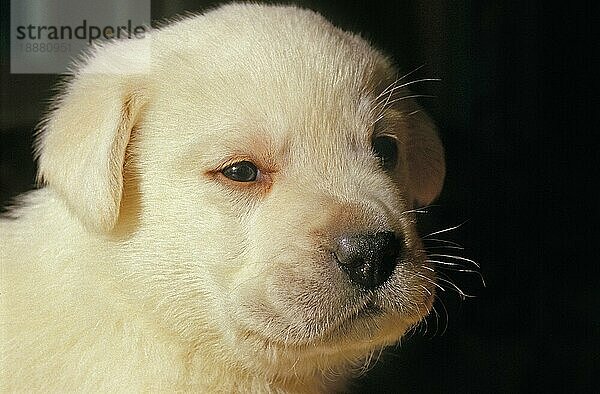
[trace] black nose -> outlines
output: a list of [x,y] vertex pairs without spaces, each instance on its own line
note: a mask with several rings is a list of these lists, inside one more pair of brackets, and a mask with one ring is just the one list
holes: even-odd
[[391,275],[397,263],[401,250],[401,242],[398,240],[393,232],[379,232],[354,235],[344,235],[337,240],[337,246],[334,253],[341,268],[346,272],[353,283],[365,289],[372,289],[384,283]]

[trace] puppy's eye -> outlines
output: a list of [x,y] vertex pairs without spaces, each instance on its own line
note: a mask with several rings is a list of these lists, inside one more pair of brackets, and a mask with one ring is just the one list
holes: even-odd
[[241,182],[249,182],[256,181],[259,175],[259,171],[257,167],[251,162],[247,161],[243,161],[236,163],[232,164],[225,168],[221,171],[224,176],[234,181]]
[[396,142],[394,138],[387,136],[377,136],[372,141],[372,148],[375,154],[379,158],[381,165],[385,170],[389,170],[393,169],[396,165],[398,157],[398,150]]

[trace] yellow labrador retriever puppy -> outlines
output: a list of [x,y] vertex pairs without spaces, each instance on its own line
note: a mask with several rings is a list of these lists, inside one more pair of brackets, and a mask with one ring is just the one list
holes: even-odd
[[118,41],[96,48],[65,87],[43,125],[38,142],[39,176],[45,186],[22,197],[21,204],[0,221],[0,336],[1,340],[0,387],[7,391],[76,392],[328,392],[343,389],[345,381],[376,351],[399,340],[405,331],[424,317],[431,307],[435,279],[414,226],[413,206],[431,203],[441,189],[444,175],[443,150],[432,123],[408,96],[407,79],[400,78],[388,59],[358,36],[337,29],[316,13],[296,8],[253,5],[228,5],[201,16],[189,17],[137,40]]

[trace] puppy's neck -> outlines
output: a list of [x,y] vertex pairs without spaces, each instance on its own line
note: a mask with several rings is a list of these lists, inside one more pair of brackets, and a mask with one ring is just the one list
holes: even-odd
[[[202,392],[252,392],[275,393],[329,393],[344,392],[348,381],[349,377],[340,373],[325,372],[316,368],[310,372],[306,369],[298,373],[282,364],[280,371],[272,368],[258,371],[265,366],[258,366],[259,362],[254,365],[244,365],[238,360],[232,360],[228,354],[221,354],[221,358],[206,354],[202,349],[198,349],[194,354],[189,363],[189,374],[186,380],[186,389]],[[220,360],[222,365],[215,365],[215,360]],[[230,387],[223,386],[228,383]],[[233,375],[236,379],[232,380]]]

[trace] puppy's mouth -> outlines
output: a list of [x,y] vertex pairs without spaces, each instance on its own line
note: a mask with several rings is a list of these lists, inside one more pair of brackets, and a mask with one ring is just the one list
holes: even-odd
[[[286,354],[290,352],[297,357],[327,357],[342,353],[348,356],[358,355],[396,343],[404,334],[427,315],[433,303],[433,295],[423,300],[418,300],[419,308],[410,307],[405,310],[399,310],[396,306],[390,305],[389,299],[390,295],[381,290],[366,292],[360,299],[350,300],[339,308],[339,314],[298,324],[280,326],[276,335],[267,325],[267,329],[256,327],[250,328],[246,326],[241,333],[246,340],[259,344],[266,349],[279,350]],[[313,313],[318,314],[318,310]]]
[[368,292],[367,296],[360,303],[344,308],[345,313],[340,314],[339,319],[334,319],[324,332],[320,339],[326,342],[335,341],[336,339],[350,337],[355,339],[371,341],[396,331],[396,335],[401,336],[406,329],[416,324],[427,315],[433,306],[434,296],[433,291],[429,292],[423,297],[413,300],[413,305],[408,305],[404,308],[389,305],[391,296],[389,289],[383,288]]
[[[331,325],[323,336],[322,339],[326,341],[331,341],[337,338],[345,337],[354,331],[362,331],[361,328],[377,327],[378,321],[384,319],[387,313],[384,309],[377,305],[371,300],[370,300],[356,310],[343,316]],[[367,332],[367,337],[370,336]]]
[[273,298],[257,303],[251,302],[248,319],[240,327],[240,334],[247,339],[258,340],[266,346],[285,349],[294,348],[298,350],[333,352],[350,347],[357,349],[376,348],[394,343],[409,329],[423,319],[431,310],[434,298],[434,274],[426,265],[424,256],[407,248],[401,253],[394,253],[395,258],[393,262],[385,264],[384,270],[378,272],[379,267],[366,267],[362,270],[359,263],[346,269],[335,254],[322,250],[316,260],[321,270],[296,279],[293,286],[287,280],[270,287]]
[[[314,346],[333,349],[341,345],[347,346],[350,342],[357,347],[371,347],[396,341],[410,328],[422,320],[432,308],[434,297],[433,291],[417,295],[404,293],[399,295],[398,288],[403,286],[393,281],[372,290],[363,290],[356,292],[355,296],[341,303],[336,312],[318,321],[312,321],[299,329],[312,335],[288,335],[283,341],[270,337],[269,342],[285,346]],[[285,331],[290,332],[296,331],[288,327]],[[312,311],[317,315],[323,311]]]

